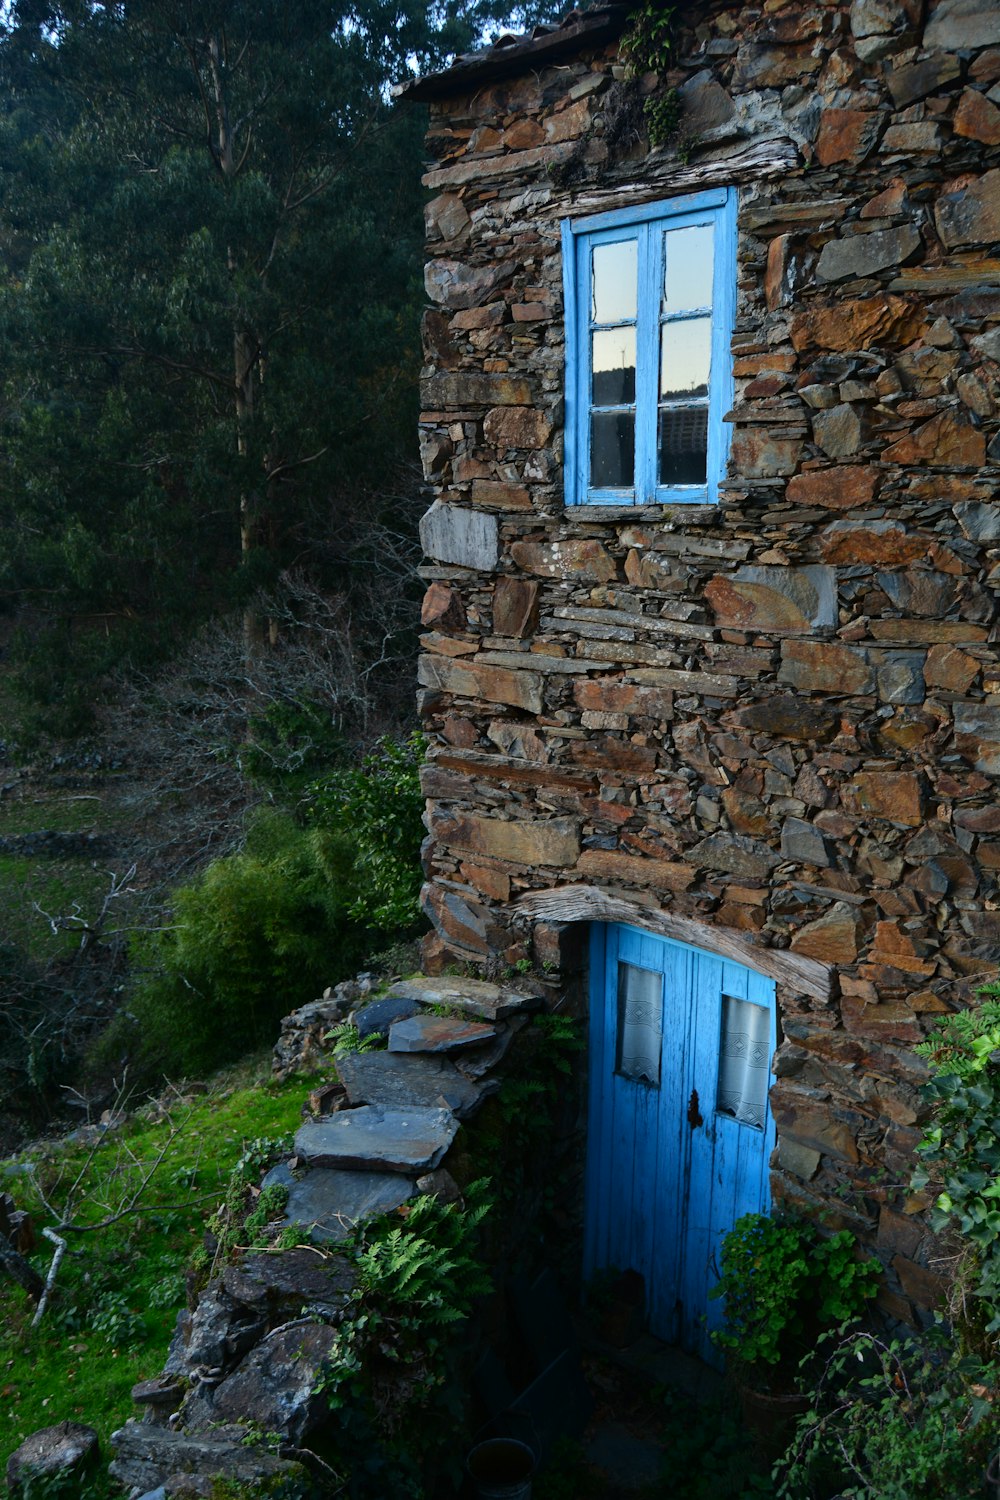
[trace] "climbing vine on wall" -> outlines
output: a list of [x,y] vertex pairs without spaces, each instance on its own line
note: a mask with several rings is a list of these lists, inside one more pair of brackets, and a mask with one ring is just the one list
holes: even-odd
[[650,145],[656,147],[674,144],[685,161],[692,143],[680,134],[682,103],[677,88],[663,83],[673,58],[675,7],[659,5],[655,0],[646,0],[630,14],[629,24],[620,44],[620,55],[626,64],[629,77],[634,80],[650,73],[657,75],[657,87],[643,101],[642,112]]

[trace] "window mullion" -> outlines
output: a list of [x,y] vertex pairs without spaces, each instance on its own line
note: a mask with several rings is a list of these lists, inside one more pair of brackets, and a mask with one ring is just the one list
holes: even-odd
[[640,288],[637,330],[636,415],[636,501],[642,505],[655,501],[656,481],[656,440],[660,290],[660,246],[663,236],[657,223],[642,225],[640,231],[639,284]]

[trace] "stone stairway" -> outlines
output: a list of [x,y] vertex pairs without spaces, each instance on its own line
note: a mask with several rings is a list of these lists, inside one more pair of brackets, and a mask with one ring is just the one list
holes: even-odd
[[393,984],[385,995],[359,1009],[353,1018],[359,1041],[382,1038],[386,1050],[342,1052],[335,1062],[344,1092],[333,1112],[305,1123],[295,1137],[293,1158],[271,1170],[262,1185],[283,1184],[289,1191],[286,1223],[307,1226],[315,1243],[343,1240],[360,1220],[395,1209],[415,1193],[431,1191],[447,1198],[459,1195],[448,1173],[439,1170],[460,1126],[500,1084],[490,1073],[501,1062],[515,1033],[537,1000],[483,980],[430,979],[421,976]]
[[[279,1435],[283,1454],[299,1453],[332,1418],[313,1394],[350,1300],[351,1264],[338,1256],[317,1262],[316,1251],[345,1240],[358,1223],[396,1209],[417,1193],[431,1193],[449,1202],[461,1195],[445,1164],[459,1128],[501,1084],[494,1072],[538,1000],[483,980],[418,977],[393,984],[385,994],[356,1010],[351,1018],[360,1040],[384,1039],[385,1050],[340,1052],[334,1060],[340,1085],[322,1092],[327,1111],[299,1127],[291,1156],[270,1170],[261,1185],[282,1184],[289,1190],[284,1222],[305,1227],[315,1248],[246,1255],[207,1285],[193,1312],[181,1312],[163,1374],[132,1392],[143,1417],[129,1420],[113,1437],[112,1475],[138,1500],[164,1500],[174,1494],[207,1494],[216,1475],[247,1482],[291,1478],[294,1464],[258,1447],[255,1432]],[[302,1039],[301,1053],[315,1065],[325,1034],[344,1014],[337,996],[305,1007],[283,1024]],[[275,1054],[283,1074],[289,1075],[288,1048],[279,1044]]]

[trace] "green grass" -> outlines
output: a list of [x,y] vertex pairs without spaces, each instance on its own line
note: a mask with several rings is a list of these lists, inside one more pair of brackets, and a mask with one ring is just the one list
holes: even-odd
[[30,858],[0,853],[0,937],[16,943],[38,962],[71,953],[80,941],[79,934],[67,929],[53,932],[49,923],[34,908],[34,903],[53,916],[69,915],[78,907],[83,918],[93,918],[99,910],[102,898],[109,885],[109,876],[101,864],[81,859]]
[[[130,1400],[130,1386],[160,1372],[177,1315],[184,1304],[183,1272],[201,1240],[206,1218],[223,1196],[230,1173],[250,1140],[289,1135],[300,1122],[301,1105],[313,1080],[299,1078],[273,1085],[266,1071],[269,1060],[258,1059],[213,1079],[208,1095],[181,1095],[170,1115],[181,1128],[145,1194],[142,1211],[102,1230],[69,1235],[70,1251],[59,1270],[58,1294],[39,1329],[30,1328],[33,1306],[17,1286],[0,1282],[0,1473],[10,1452],[33,1430],[65,1420],[80,1420],[98,1429],[105,1458],[111,1458],[109,1434],[138,1411]],[[16,1162],[32,1161],[46,1195],[60,1211],[73,1178],[85,1167],[84,1190],[76,1218],[93,1225],[118,1204],[144,1163],[152,1162],[169,1137],[170,1123],[152,1121],[146,1112],[105,1137],[96,1151],[82,1144],[57,1143],[35,1148]],[[52,1222],[22,1174],[10,1173],[8,1164],[0,1165],[0,1185],[35,1215],[37,1230]],[[33,1264],[44,1274],[52,1246],[40,1237]],[[109,1485],[107,1496],[121,1494]]]
[[[0,853],[0,936],[18,944],[40,963],[73,951],[80,938],[72,932],[53,933],[48,923],[34,909],[33,902],[52,915],[70,914],[78,903],[82,916],[94,917],[109,886],[108,869],[122,871],[123,859],[112,857],[93,859]],[[121,776],[109,775],[95,792],[26,790],[0,800],[0,838],[47,830],[69,833],[96,833],[114,836],[117,830],[128,826],[124,807],[120,805]]]
[[97,792],[50,792],[42,794],[30,794],[0,798],[0,836],[11,836],[47,829],[70,833],[95,833],[107,830],[110,824],[117,821],[109,797]]

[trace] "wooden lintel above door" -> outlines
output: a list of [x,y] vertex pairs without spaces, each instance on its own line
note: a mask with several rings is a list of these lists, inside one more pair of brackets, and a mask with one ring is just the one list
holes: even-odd
[[523,919],[563,922],[578,921],[625,923],[707,951],[740,964],[812,998],[829,1003],[835,996],[835,968],[817,960],[754,944],[726,927],[679,916],[591,885],[576,884],[526,893],[514,903],[514,915]]

